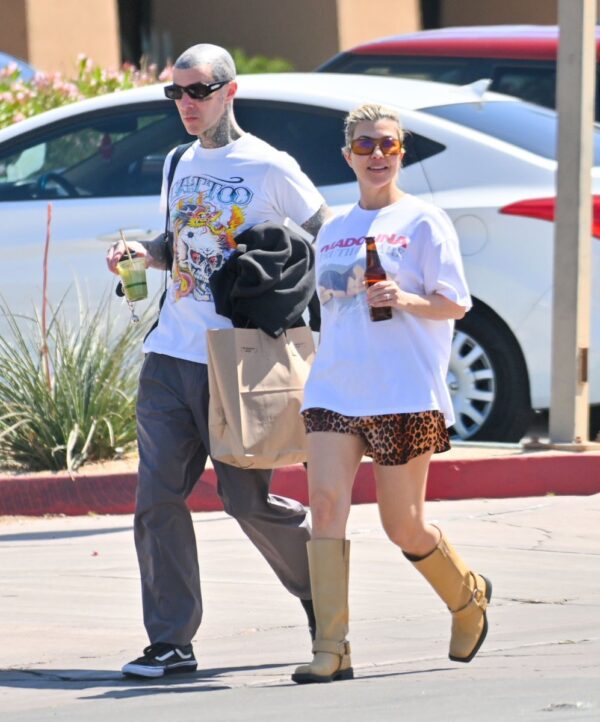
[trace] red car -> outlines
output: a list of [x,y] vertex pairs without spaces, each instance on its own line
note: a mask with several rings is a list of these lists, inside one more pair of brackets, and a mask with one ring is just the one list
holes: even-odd
[[[409,77],[464,85],[483,78],[492,79],[490,89],[548,107],[555,108],[556,65],[558,46],[558,26],[526,26],[508,25],[504,26],[476,26],[460,28],[444,28],[388,37],[360,45],[336,55],[318,68],[318,72],[351,73]],[[600,121],[600,98],[597,94],[595,118]],[[600,28],[596,27],[597,58],[600,45]]]

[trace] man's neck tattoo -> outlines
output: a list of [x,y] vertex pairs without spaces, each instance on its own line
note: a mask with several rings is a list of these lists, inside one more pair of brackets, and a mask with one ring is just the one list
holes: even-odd
[[241,135],[236,125],[228,115],[224,115],[216,126],[212,128],[200,136],[201,146],[207,148],[217,148],[222,147],[238,139]]

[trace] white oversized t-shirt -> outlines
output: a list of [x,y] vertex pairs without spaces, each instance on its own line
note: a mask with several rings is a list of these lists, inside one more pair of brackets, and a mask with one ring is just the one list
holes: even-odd
[[423,296],[436,292],[467,308],[472,306],[465,278],[456,233],[444,211],[411,195],[404,195],[396,203],[376,211],[367,211],[356,205],[347,212],[328,221],[321,229],[316,242],[317,287],[321,304],[321,337],[315,360],[305,388],[303,408],[321,407],[349,416],[364,416],[432,410],[442,410],[447,427],[455,421],[446,381],[453,331],[452,320],[428,320],[394,308],[391,319],[378,322],[370,321],[364,282],[366,259],[365,236],[374,236],[381,262],[388,276],[403,290]]
[[[144,352],[153,352],[202,363],[207,363],[206,330],[232,327],[229,319],[216,313],[209,282],[210,275],[220,268],[235,246],[235,236],[254,225],[264,222],[283,223],[287,217],[301,225],[316,213],[325,201],[293,158],[248,133],[226,146],[215,149],[202,148],[197,140],[183,155],[178,163],[169,196],[170,219],[175,241],[172,280],[156,327],[144,342]],[[173,150],[165,160],[161,206],[166,211],[166,183]]]

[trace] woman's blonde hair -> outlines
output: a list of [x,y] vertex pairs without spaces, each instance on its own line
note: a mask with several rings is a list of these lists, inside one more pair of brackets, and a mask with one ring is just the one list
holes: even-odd
[[367,121],[374,122],[378,120],[387,119],[391,120],[396,123],[398,130],[398,137],[402,142],[404,138],[404,133],[399,115],[393,108],[373,103],[368,103],[360,106],[350,112],[347,116],[344,123],[345,143],[343,150],[349,151],[351,142],[353,138],[355,129],[360,122]]

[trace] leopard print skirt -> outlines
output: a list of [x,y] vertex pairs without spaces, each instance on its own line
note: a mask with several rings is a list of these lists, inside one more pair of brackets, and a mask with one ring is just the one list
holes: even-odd
[[432,450],[436,453],[441,453],[450,449],[449,438],[443,415],[439,410],[356,417],[346,416],[333,411],[321,408],[309,408],[302,412],[306,433],[327,432],[358,435],[365,443],[365,455],[372,457],[374,462],[383,466],[393,466],[405,464],[412,459]]

